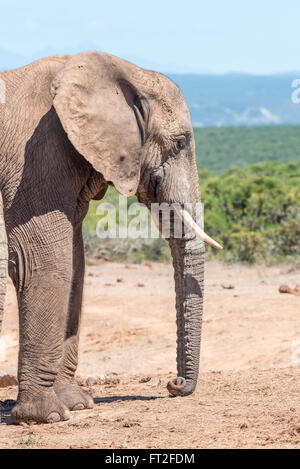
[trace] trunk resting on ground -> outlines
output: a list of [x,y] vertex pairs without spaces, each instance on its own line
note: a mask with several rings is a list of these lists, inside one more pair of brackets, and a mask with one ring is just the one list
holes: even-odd
[[188,240],[176,239],[169,240],[173,259],[176,296],[177,324],[177,365],[178,377],[168,383],[167,387],[170,393],[175,396],[183,396],[191,394],[195,389],[197,382],[199,368],[200,348],[202,323],[203,303],[204,273],[204,260],[205,252],[204,243],[196,238]]

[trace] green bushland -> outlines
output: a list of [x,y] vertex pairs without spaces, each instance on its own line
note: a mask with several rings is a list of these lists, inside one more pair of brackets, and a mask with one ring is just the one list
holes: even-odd
[[[210,257],[215,256],[228,262],[243,262],[247,263],[262,262],[270,263],[288,261],[296,264],[300,261],[300,127],[262,127],[256,128],[195,129],[195,135],[197,146],[197,159],[199,170],[199,180],[204,208],[205,230],[225,247],[221,252],[208,247],[207,252]],[[88,257],[103,258],[110,260],[141,262],[145,260],[158,261],[170,261],[169,247],[164,239],[99,239],[96,235],[96,226],[100,216],[96,214],[96,208],[100,202],[92,201],[84,225],[84,240]],[[110,187],[103,201],[113,203],[118,207],[118,193]],[[128,206],[137,201],[134,196],[128,199]],[[230,167],[234,164],[241,167]],[[266,162],[255,163],[262,160]]]
[[300,159],[300,126],[269,126],[267,127],[230,127],[194,129],[196,145],[197,164],[199,170],[208,169],[218,174],[232,167],[245,167],[260,162],[274,160],[280,161],[285,163],[295,161]]
[[[205,230],[224,246],[224,250],[217,255],[222,259],[233,262],[245,262],[250,263],[262,261],[269,263],[286,260],[299,262],[300,258],[300,162],[284,163],[271,161],[266,163],[260,163],[244,168],[229,169],[219,176],[207,172],[207,170],[199,171],[199,178],[204,206]],[[211,255],[216,255],[215,251],[211,251]]]

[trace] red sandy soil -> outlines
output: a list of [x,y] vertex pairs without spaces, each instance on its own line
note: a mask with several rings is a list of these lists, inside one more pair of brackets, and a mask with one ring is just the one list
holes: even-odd
[[[287,266],[265,267],[227,266],[209,261],[206,274],[206,290],[200,375],[197,390],[193,395],[183,398],[170,398],[166,389],[167,380],[176,376],[176,338],[173,273],[171,265],[157,264],[132,265],[105,263],[87,267],[78,375],[81,383],[85,384],[88,377],[95,378],[87,382],[96,402],[94,409],[72,413],[69,421],[51,425],[19,426],[4,423],[0,424],[0,448],[259,448],[263,447],[300,448],[300,296],[279,293],[278,288],[283,284],[294,288],[300,279],[299,271],[292,270]],[[18,342],[17,310],[13,286],[9,284],[2,336],[0,342],[0,374],[16,374]],[[0,400],[16,399],[17,386],[0,388]]]

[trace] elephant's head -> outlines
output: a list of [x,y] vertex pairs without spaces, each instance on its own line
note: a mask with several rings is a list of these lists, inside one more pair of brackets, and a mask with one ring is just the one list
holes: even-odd
[[[193,132],[189,111],[181,92],[173,82],[161,74],[141,69],[127,62],[106,54],[89,52],[72,57],[59,72],[52,85],[52,94],[56,111],[67,134],[74,147],[121,193],[127,196],[137,194],[139,200],[149,206],[155,202],[177,203],[179,215],[190,229],[177,239],[171,234],[169,241],[172,252],[175,278],[178,337],[177,342],[177,355],[178,377],[167,385],[173,395],[189,395],[195,388],[198,376],[203,300],[204,255],[204,241],[216,247],[221,247],[207,236],[194,221],[200,201]],[[190,213],[179,208],[185,203],[192,203]]]

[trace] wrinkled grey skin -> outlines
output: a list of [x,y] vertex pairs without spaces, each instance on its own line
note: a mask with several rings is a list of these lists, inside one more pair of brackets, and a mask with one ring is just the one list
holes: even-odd
[[[173,82],[158,73],[146,71],[115,57],[101,53],[87,52],[73,57],[63,56],[46,58],[20,69],[0,74],[6,85],[6,103],[0,105],[0,188],[2,192],[9,253],[9,274],[16,288],[19,309],[20,343],[18,378],[19,390],[17,402],[12,412],[13,421],[55,422],[69,418],[69,411],[92,407],[93,399],[76,386],[74,378],[78,358],[78,341],[84,270],[84,256],[82,238],[82,222],[91,199],[102,199],[110,183],[125,196],[137,194],[139,200],[149,207],[151,202],[191,202],[195,205],[200,200],[193,133],[189,112],[181,92]],[[168,384],[170,394],[183,396],[194,392],[198,374],[203,296],[204,245],[189,234],[185,234],[183,239],[169,239],[174,264],[178,334],[177,347],[178,378]],[[178,148],[178,139],[186,137],[186,148]]]
[[1,193],[0,196],[0,334],[1,332],[4,306],[5,298],[6,285],[7,273],[7,254],[6,237],[4,221],[3,217],[2,200]]

